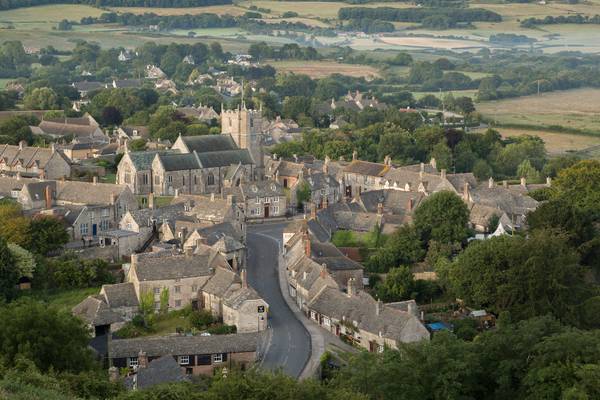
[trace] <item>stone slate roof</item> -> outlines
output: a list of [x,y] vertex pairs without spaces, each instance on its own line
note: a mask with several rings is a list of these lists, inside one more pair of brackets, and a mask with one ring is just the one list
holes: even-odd
[[246,247],[234,238],[230,236],[223,236],[212,246],[217,250],[221,252],[227,253],[243,249]]
[[86,323],[94,326],[107,325],[123,321],[122,317],[118,314],[112,311],[104,301],[98,296],[89,296],[76,306],[72,308],[72,313]]
[[194,277],[209,276],[213,274],[211,262],[211,257],[204,255],[196,255],[188,256],[181,254],[173,254],[167,250],[159,253],[145,253],[138,255],[134,265],[137,277],[141,281],[168,280]]
[[243,236],[239,230],[235,228],[233,224],[229,222],[225,222],[223,223],[217,224],[202,228],[200,228],[196,231],[203,237],[206,238],[206,242],[209,246],[213,246],[223,238],[223,237],[240,238]]
[[329,187],[339,188],[339,183],[334,177],[329,174],[326,174],[321,172],[313,173],[306,178],[306,180],[310,187],[311,191],[319,190],[325,188],[331,188]]
[[234,309],[238,309],[247,301],[255,300],[259,300],[263,299],[260,296],[253,288],[249,287],[244,288],[236,289],[227,294],[223,300],[224,304]]
[[208,220],[212,222],[223,222],[227,214],[231,211],[234,206],[227,203],[227,200],[216,196],[212,200],[210,196],[194,195],[181,195],[181,194],[172,200],[172,205],[178,204],[182,205],[189,201],[191,208],[190,213],[200,220]]
[[124,379],[124,384],[126,388],[132,390],[132,389],[143,390],[159,384],[189,381],[189,377],[183,372],[181,367],[172,355],[164,355],[150,362],[146,368],[138,368],[137,373],[129,376]]
[[202,153],[220,151],[237,150],[238,148],[231,136],[227,135],[201,135],[199,136],[182,136],[181,139],[187,147],[190,152],[196,151],[198,153]]
[[154,159],[157,154],[162,155],[171,154],[175,154],[180,153],[176,150],[162,150],[160,151],[151,151],[129,152],[127,153],[136,169],[139,171],[144,170],[150,170]]
[[490,188],[487,183],[482,184],[470,191],[473,202],[482,205],[498,209],[510,215],[523,215],[530,211],[535,210],[539,203],[534,199],[524,194],[499,186],[494,186]]
[[350,296],[334,288],[328,288],[323,290],[308,304],[308,308],[340,321],[345,320],[351,323],[355,323],[361,329],[373,334],[401,342],[414,342],[429,338],[429,333],[425,327],[414,315],[384,306],[378,316],[376,312],[377,302],[365,292],[359,291],[356,295]]
[[234,149],[232,150],[213,151],[203,152],[198,152],[197,156],[203,168],[209,168],[230,166],[233,164],[249,165],[254,163],[248,149]]
[[369,232],[373,230],[377,224],[381,222],[380,216],[376,214],[361,212],[340,211],[334,213],[335,220],[339,229],[357,231]]
[[146,126],[139,125],[137,126],[122,126],[121,128],[125,133],[131,137],[135,136],[133,131],[136,130],[139,136],[144,138],[149,136],[149,128]]
[[112,308],[125,307],[137,307],[139,304],[134,288],[133,283],[129,282],[127,283],[123,283],[107,285],[103,285],[101,290],[104,294],[106,303]]
[[[19,161],[25,168],[30,168],[36,165],[41,169],[44,169],[47,163],[53,155],[53,150],[49,148],[32,147],[26,146],[21,149],[15,145],[0,144],[0,163],[4,163],[9,166],[13,166]],[[58,151],[57,154],[61,155],[63,159],[67,160],[62,152]]]
[[174,171],[187,170],[200,169],[201,167],[198,159],[195,153],[184,154],[174,153],[172,154],[157,155],[161,163],[166,171]]
[[390,167],[384,164],[370,162],[358,160],[353,160],[349,165],[344,168],[344,172],[370,176],[381,177],[385,175],[389,171]]
[[262,197],[267,197],[284,196],[283,188],[279,183],[272,181],[259,181],[253,182],[242,183],[239,187],[245,199],[251,198]]
[[425,196],[423,193],[413,192],[407,192],[399,190],[389,189],[383,189],[381,190],[367,191],[360,194],[360,202],[366,211],[372,213],[377,213],[378,209],[378,204],[381,202],[384,207],[384,212],[395,214],[402,214],[406,213],[409,199],[412,199],[413,203],[413,211],[421,202]]
[[202,288],[203,292],[214,295],[220,298],[223,298],[228,289],[233,285],[236,284],[238,288],[241,288],[241,280],[239,276],[234,272],[228,269],[222,268],[216,268],[214,275],[210,278],[208,280]]
[[130,211],[131,216],[138,225],[143,226],[148,226],[148,221],[153,219],[159,223],[166,221],[174,220],[177,217],[183,214],[185,205],[182,203],[179,203],[153,209],[147,208]]
[[260,333],[240,333],[236,334],[205,336],[181,336],[151,337],[128,339],[122,339],[112,340],[109,350],[109,358],[116,358],[137,357],[140,350],[145,351],[148,357],[158,357],[171,354],[175,356],[182,355],[229,353],[255,352],[257,350]]
[[32,132],[35,134],[43,134],[58,137],[72,135],[76,137],[91,137],[99,128],[93,125],[69,124],[62,122],[56,122],[44,120],[36,127],[32,127]]
[[125,185],[121,185],[105,183],[94,183],[75,181],[55,181],[56,187],[55,197],[58,201],[62,201],[70,203],[91,205],[92,204],[100,204],[107,205],[112,204],[112,197],[115,196],[117,198],[124,192],[130,189]]
[[78,90],[79,91],[84,91],[88,92],[90,91],[102,89],[105,87],[103,83],[94,81],[79,81],[81,82],[76,82],[72,84],[74,88]]
[[143,84],[143,80],[139,79],[126,79],[122,80],[115,80],[113,85],[117,87],[115,88],[137,88],[142,86]]
[[0,196],[10,197],[13,190],[21,190],[25,183],[30,180],[19,179],[8,177],[4,177],[0,176]]

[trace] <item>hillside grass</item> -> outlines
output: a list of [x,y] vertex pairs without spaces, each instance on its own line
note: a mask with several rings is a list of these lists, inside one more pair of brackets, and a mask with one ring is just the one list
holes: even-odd
[[283,72],[291,72],[299,74],[305,74],[313,78],[320,78],[328,76],[335,73],[355,77],[376,77],[380,76],[379,71],[374,67],[365,65],[353,64],[344,64],[333,61],[268,61],[265,63],[272,66],[277,70]]

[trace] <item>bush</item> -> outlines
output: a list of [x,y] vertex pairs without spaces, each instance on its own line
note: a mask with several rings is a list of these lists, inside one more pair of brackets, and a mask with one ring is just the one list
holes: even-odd
[[209,311],[201,310],[199,311],[195,311],[190,313],[188,317],[191,325],[196,328],[201,330],[205,329],[210,325],[216,321]]
[[214,335],[229,334],[236,333],[237,331],[236,326],[230,326],[219,323],[213,325],[208,328],[207,332]]

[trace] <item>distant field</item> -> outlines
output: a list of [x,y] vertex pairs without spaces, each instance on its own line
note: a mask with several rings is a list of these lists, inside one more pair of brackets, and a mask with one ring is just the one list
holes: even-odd
[[547,126],[561,126],[580,130],[600,135],[600,89],[579,89],[575,90],[546,93],[540,96],[530,96],[513,99],[479,103],[475,106],[484,116],[501,123],[527,125],[542,127]]
[[159,15],[180,15],[191,14],[212,13],[220,15],[228,14],[234,16],[242,15],[247,11],[243,8],[232,5],[220,5],[216,6],[197,7],[183,8],[176,8],[134,7],[111,7],[110,10],[121,13],[131,13],[136,14],[153,13]]
[[343,7],[391,7],[400,8],[415,7],[411,4],[397,2],[373,3],[356,5],[340,2],[301,1],[280,1],[259,0],[240,3],[246,6],[254,5],[260,8],[270,9],[272,14],[281,14],[287,11],[296,11],[300,16],[316,18],[337,18],[339,9]]
[[276,62],[267,62],[279,71],[286,72],[290,72],[308,75],[313,78],[322,78],[337,73],[354,77],[378,77],[379,73],[377,69],[370,66],[350,64],[342,64],[331,61],[278,61]]
[[549,154],[554,155],[563,154],[569,152],[574,152],[588,149],[589,148],[600,145],[600,137],[596,137],[588,135],[580,135],[564,133],[559,133],[540,130],[529,130],[499,127],[498,127],[493,129],[495,129],[499,131],[503,137],[511,137],[527,135],[537,136],[541,138],[545,143],[546,148]]
[[[442,97],[449,93],[451,93],[455,98],[460,97],[470,97],[474,99],[477,93],[477,90],[457,90],[453,91],[446,91],[441,93]],[[418,100],[428,95],[433,95],[440,98],[440,91],[430,91],[428,92],[413,92],[414,98]],[[476,108],[479,110],[478,104],[476,104]]]

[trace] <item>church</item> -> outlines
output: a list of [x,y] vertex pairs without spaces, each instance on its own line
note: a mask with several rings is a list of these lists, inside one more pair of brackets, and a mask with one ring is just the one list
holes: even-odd
[[235,109],[225,110],[222,106],[221,115],[221,135],[180,136],[169,150],[134,152],[126,151],[118,166],[116,183],[128,185],[134,194],[145,195],[152,193],[159,196],[172,196],[176,194],[196,194],[221,193],[224,187],[239,186],[242,181],[261,180],[264,175],[262,141],[262,110],[247,109],[244,102]]

